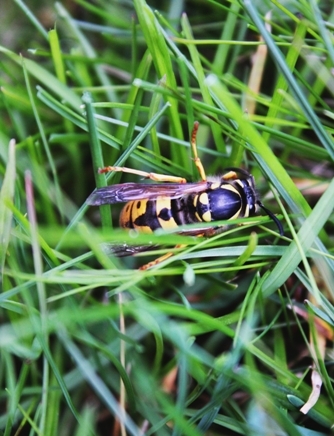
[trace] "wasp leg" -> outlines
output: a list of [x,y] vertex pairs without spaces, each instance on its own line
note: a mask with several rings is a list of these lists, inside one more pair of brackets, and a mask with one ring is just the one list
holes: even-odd
[[229,171],[229,172],[223,175],[222,178],[224,180],[234,180],[238,178],[238,176],[236,172],[234,171]]
[[202,163],[200,158],[198,157],[196,141],[196,138],[199,126],[199,122],[195,121],[191,136],[191,145],[194,158],[193,159],[196,166],[198,170],[200,177],[203,181],[207,180],[206,174]]
[[[176,253],[172,252],[169,252],[152,261],[140,267],[141,268],[138,269],[143,271],[148,269],[166,260],[171,257]],[[210,237],[216,234],[221,231],[223,230],[219,228],[210,228],[205,230],[204,230],[199,233],[193,233],[193,236],[200,237]],[[177,249],[181,249],[187,247],[187,245],[185,244],[178,244],[173,248]]]
[[[140,267],[139,270],[146,270],[166,260],[171,257],[176,253],[173,252],[169,252],[152,261]],[[220,232],[224,230],[223,229],[222,227],[216,227],[214,228],[202,229],[200,233],[194,233],[191,235],[198,237],[211,237]],[[187,247],[187,245],[185,244],[178,244],[173,248],[177,249],[181,249]]]
[[[173,256],[176,253],[170,252],[167,253],[152,261],[140,267],[139,270],[143,271],[147,270],[152,267],[157,265],[162,262]],[[175,246],[176,249],[183,248],[184,248],[188,245],[184,244],[179,244]]]
[[111,166],[106,166],[108,167],[100,168],[98,171],[100,174],[103,173],[115,171],[116,172],[122,172],[129,173],[141,176],[144,178],[148,178],[154,181],[162,182],[181,183],[185,183],[187,182],[185,178],[177,177],[176,176],[164,175],[150,172],[146,172],[125,167]]

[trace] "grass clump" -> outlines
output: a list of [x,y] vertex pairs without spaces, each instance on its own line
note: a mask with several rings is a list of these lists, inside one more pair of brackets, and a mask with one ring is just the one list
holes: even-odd
[[[0,19],[4,37],[0,47],[2,72],[0,148],[1,316],[0,336],[1,398],[0,426],[3,434],[78,435],[122,434],[147,435],[328,434],[333,424],[332,356],[325,344],[333,342],[333,151],[331,6],[319,10],[314,1],[288,3],[262,2],[259,8],[254,2],[134,2],[88,2],[32,4],[31,9],[22,1],[13,2]],[[242,167],[253,173],[261,200],[284,223],[285,235],[281,236],[268,216],[237,220],[233,226],[211,238],[194,238],[173,232],[139,236],[122,231],[117,227],[118,205],[89,208],[85,201],[96,186],[140,180],[132,174],[98,174],[97,167],[115,165],[198,180],[188,141],[195,121],[199,120],[198,150],[207,174],[222,174],[227,167]],[[124,258],[114,256],[110,246],[152,245],[152,250]],[[137,268],[176,246],[173,257],[144,272]]]

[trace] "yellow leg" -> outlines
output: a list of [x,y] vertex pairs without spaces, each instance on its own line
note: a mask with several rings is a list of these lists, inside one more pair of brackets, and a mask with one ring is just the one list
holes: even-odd
[[229,171],[229,172],[223,175],[222,178],[224,180],[234,180],[238,178],[238,177],[237,173],[233,171]]
[[191,136],[191,145],[194,158],[194,162],[198,170],[200,177],[203,181],[207,180],[204,168],[200,159],[197,152],[196,138],[199,126],[199,122],[195,121]]
[[[162,182],[181,183],[185,183],[187,182],[185,178],[178,177],[169,175],[164,175],[150,172],[146,172],[125,167],[113,166],[106,166],[108,167],[101,168],[97,171],[100,173],[113,172],[111,171],[129,173],[141,176],[144,178],[148,178],[154,181]],[[196,166],[198,170],[200,177],[203,181],[207,180],[204,168],[200,159],[198,156],[196,142],[196,138],[199,126],[199,122],[195,121],[191,136],[191,145],[194,158],[193,159]]]
[[[167,253],[152,261],[140,267],[139,270],[145,271],[146,270],[160,263],[173,256],[176,253],[170,252]],[[187,246],[186,244],[179,244],[175,246],[176,249],[183,248]]]
[[179,177],[148,172],[146,172],[125,167],[112,166],[108,166],[106,167],[98,169],[99,173],[104,173],[113,171],[118,172],[122,172],[129,173],[141,176],[145,178],[148,178],[155,181],[161,182],[182,183],[187,183],[186,179]]

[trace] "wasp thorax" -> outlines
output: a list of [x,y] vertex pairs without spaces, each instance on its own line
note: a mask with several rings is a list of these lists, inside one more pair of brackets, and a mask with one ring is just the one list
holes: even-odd
[[212,184],[211,189],[196,196],[194,203],[198,220],[208,222],[222,220],[229,220],[238,218],[251,216],[256,213],[257,203],[256,193],[252,184],[248,179],[238,179],[231,182],[225,182],[218,184]]
[[240,216],[240,213],[242,209],[242,199],[239,192],[235,190],[233,186],[229,184],[224,184],[219,188],[209,192],[208,195],[210,204],[212,220],[226,220],[233,219]]

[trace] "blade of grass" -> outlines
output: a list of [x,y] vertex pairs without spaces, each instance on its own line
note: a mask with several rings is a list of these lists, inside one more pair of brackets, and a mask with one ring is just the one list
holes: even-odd
[[[68,26],[68,28],[73,34],[76,40],[79,41],[81,47],[89,59],[94,59],[97,57],[95,49],[80,29],[77,21],[72,18],[62,3],[56,1],[55,5],[58,13],[64,19]],[[99,81],[106,89],[107,97],[109,101],[118,101],[117,94],[113,90],[111,86],[111,81],[104,68],[103,65],[99,64],[95,65],[93,62],[93,67],[95,71]],[[119,119],[121,118],[121,113],[116,107],[114,110],[115,117]]]
[[64,65],[61,53],[60,45],[58,35],[56,29],[52,29],[54,30],[50,30],[48,35],[49,37],[50,48],[56,73],[57,76],[60,81],[61,82],[65,84],[66,82],[66,77]]
[[[129,147],[127,148],[115,163],[115,166],[122,166],[125,161],[133,154],[136,148],[143,140],[147,136],[151,130],[159,120],[164,113],[171,105],[167,102],[149,121],[146,125],[140,132]],[[107,181],[115,175],[115,171],[107,176]],[[134,83],[137,86],[141,86],[141,81],[136,79]]]
[[333,46],[332,35],[330,31],[324,23],[323,18],[321,14],[321,12],[317,4],[314,0],[309,0],[309,3],[312,15],[319,31],[323,43],[326,49],[326,53],[327,53],[331,61],[331,65],[333,65],[334,61],[334,50]]
[[16,173],[15,166],[16,168],[15,157],[15,141],[11,140],[9,144],[8,157],[5,174],[1,188],[0,195],[0,261],[1,277],[3,281],[3,270],[5,263],[8,247],[11,235],[11,230],[13,214],[11,210],[6,203],[8,202],[12,203],[14,198]]
[[243,5],[258,28],[270,51],[272,58],[286,80],[292,93],[302,109],[305,115],[318,137],[322,144],[327,150],[333,161],[334,159],[334,146],[332,141],[328,134],[325,130],[320,121],[309,104],[302,91],[298,85],[281,52],[273,40],[270,34],[266,29],[259,15],[253,2],[249,0],[243,0]]
[[[264,124],[267,127],[271,127],[275,124],[275,120],[278,116],[279,111],[283,104],[284,94],[285,93],[281,91],[287,91],[288,85],[284,75],[281,74],[278,79],[276,83],[274,92],[269,109],[267,114],[267,118]],[[305,21],[300,21],[297,26],[292,43],[286,57],[285,61],[290,70],[293,71],[301,51],[307,29],[307,27],[304,22]],[[263,139],[268,142],[270,134],[267,130],[263,134]]]
[[[69,87],[62,83],[51,73],[37,63],[29,59],[25,58],[25,66],[28,72],[33,76],[41,83],[43,83],[45,87],[49,88],[52,92],[59,96],[60,99],[66,102],[70,105],[76,110],[80,107],[81,101],[79,97]],[[0,52],[4,53],[8,57],[16,63],[20,65],[22,64],[22,60],[21,56],[17,55],[11,51],[0,45]]]
[[26,16],[27,16],[34,26],[45,39],[49,38],[48,37],[47,33],[44,28],[42,24],[37,20],[36,16],[27,6],[22,0],[14,0],[15,3],[22,9]]
[[[221,40],[232,40],[234,34],[236,30],[236,24],[238,21],[238,14],[241,8],[239,3],[235,2],[232,2],[228,11],[226,18],[225,24],[222,29]],[[225,44],[221,45],[218,45],[212,67],[216,74],[219,74],[219,72],[229,70],[231,67],[230,62],[231,64],[230,58],[227,66],[227,59],[229,58],[230,50],[230,46]],[[235,55],[234,58],[238,58]],[[238,27],[240,24],[238,22]],[[234,70],[232,66],[232,71]]]
[[[145,38],[146,43],[151,54],[158,76],[159,80],[166,75],[166,86],[176,91],[176,81],[172,65],[171,56],[157,20],[153,13],[144,0],[134,0],[134,4],[140,25]],[[179,138],[183,138],[183,135],[177,99],[168,97],[167,100],[170,104],[170,125],[172,136]],[[182,165],[186,165],[186,156],[183,151],[172,146],[171,151],[172,155],[176,161],[181,161]]]
[[[37,86],[38,93],[37,94],[38,98],[51,108],[53,110],[60,114],[64,118],[69,120],[79,127],[83,130],[88,132],[88,128],[86,120],[80,115],[67,107],[54,98],[47,92],[39,86]],[[105,142],[109,145],[119,150],[119,141],[113,136],[99,129],[99,137],[101,141]],[[82,106],[82,102],[80,99],[80,104],[77,109]]]
[[[86,110],[87,122],[89,132],[90,142],[91,155],[92,155],[93,166],[95,169],[95,180],[97,188],[103,187],[107,185],[106,175],[99,173],[96,169],[104,167],[101,146],[98,135],[94,112],[92,104],[93,102],[92,97],[90,93],[87,92],[83,94],[82,100],[85,105]],[[101,220],[103,228],[112,228],[112,223],[110,211],[110,207],[108,205],[100,206]]]
[[[128,147],[132,139],[134,132],[136,128],[136,124],[138,120],[139,113],[142,102],[144,91],[142,87],[135,86],[133,82],[127,96],[126,104],[130,104],[129,105],[134,108],[130,111],[123,111],[122,122],[127,125],[126,131],[123,142],[124,150]],[[146,51],[142,58],[140,63],[137,69],[134,73],[134,77],[142,81],[147,79],[148,74],[152,61],[152,59],[148,51]],[[125,129],[119,128],[116,132],[116,138],[122,138],[123,132],[121,132]]]
[[22,59],[24,76],[30,102],[31,106],[39,131],[42,143],[47,157],[47,161],[50,167],[54,185],[55,198],[56,202],[57,208],[62,217],[64,216],[64,207],[62,194],[58,178],[56,167],[46,136],[43,125],[38,112],[33,95],[31,88],[27,70],[24,59]]
[[[27,209],[30,226],[31,234],[32,251],[36,276],[40,277],[43,273],[43,265],[40,247],[38,239],[38,234],[37,221],[35,207],[35,202],[30,171],[26,171],[25,177],[25,181],[27,201]],[[41,326],[38,335],[46,344],[48,343],[47,326],[47,315],[46,292],[44,284],[40,280],[37,284],[37,289],[40,308],[40,313],[41,319],[35,323]],[[41,414],[39,424],[39,429],[42,434],[46,434],[46,422],[48,393],[49,373],[49,366],[45,356],[43,359],[43,373],[42,377],[43,383],[43,388],[41,402]]]
[[[311,248],[318,234],[322,229],[329,217],[332,213],[334,208],[334,180],[332,180],[329,186],[318,202],[309,216],[302,225],[296,237],[297,239],[290,244],[285,253],[281,258],[263,285],[263,292],[265,296],[269,296],[284,283],[297,267],[302,258],[301,250],[305,253]],[[314,296],[319,302],[319,295],[315,294]],[[317,290],[316,284],[314,289]]]
[[67,335],[64,329],[59,329],[58,335],[61,341],[71,357],[72,357],[77,364],[83,377],[102,400],[113,415],[123,423],[131,435],[136,435],[140,434],[140,430],[133,421],[126,411],[121,408],[117,400],[103,380],[97,375],[95,370],[90,363],[84,356],[79,349]]
[[[212,98],[206,82],[205,81],[205,74],[196,45],[189,43],[187,47],[190,53],[191,59],[196,72],[195,76],[198,82],[203,100],[207,105],[212,106],[213,105]],[[222,142],[221,135],[221,130],[220,126],[213,122],[209,121],[212,132],[217,149],[223,154],[226,154],[226,148]],[[191,41],[194,39],[189,21],[185,13],[182,14],[181,23],[183,32],[186,38]]]

